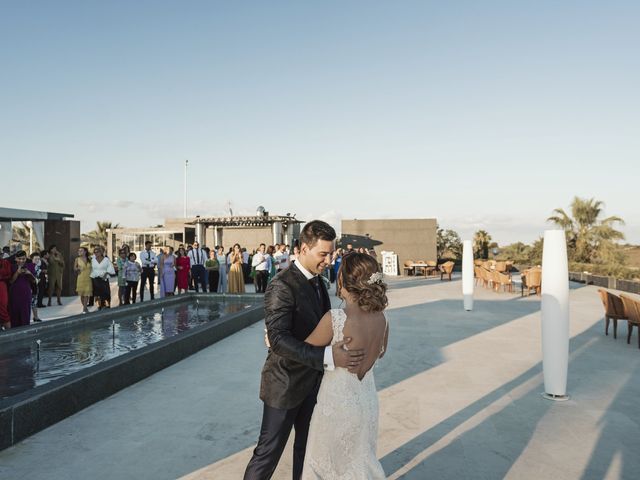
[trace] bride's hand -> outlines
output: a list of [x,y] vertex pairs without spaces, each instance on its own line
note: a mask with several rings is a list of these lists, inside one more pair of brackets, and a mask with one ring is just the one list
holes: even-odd
[[351,342],[352,338],[346,338],[342,341],[338,342],[332,346],[333,359],[335,367],[340,367],[348,369],[352,373],[357,373],[360,365],[364,359],[365,353],[364,349],[352,350],[347,349],[347,345]]

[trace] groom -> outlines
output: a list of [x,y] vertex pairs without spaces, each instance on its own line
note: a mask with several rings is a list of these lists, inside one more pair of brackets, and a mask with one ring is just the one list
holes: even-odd
[[260,397],[264,404],[261,430],[257,445],[245,472],[244,480],[262,480],[271,478],[281,456],[293,426],[295,430],[293,461],[293,480],[301,478],[309,426],[324,369],[332,370],[337,366],[356,371],[364,356],[364,350],[347,350],[342,347],[352,339],[347,339],[332,346],[316,347],[304,342],[317,325],[324,314],[331,309],[329,296],[322,280],[318,275],[330,264],[336,236],[335,230],[325,222],[316,220],[306,224],[300,235],[300,254],[294,263],[274,277],[265,294],[265,318],[270,349],[262,371]]

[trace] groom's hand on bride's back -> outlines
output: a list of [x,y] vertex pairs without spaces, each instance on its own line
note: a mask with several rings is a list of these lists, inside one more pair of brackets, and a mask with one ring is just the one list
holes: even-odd
[[352,350],[348,349],[348,345],[353,339],[348,337],[342,341],[338,342],[332,346],[333,359],[335,367],[340,367],[348,369],[352,373],[356,373],[365,356],[365,350],[363,349]]

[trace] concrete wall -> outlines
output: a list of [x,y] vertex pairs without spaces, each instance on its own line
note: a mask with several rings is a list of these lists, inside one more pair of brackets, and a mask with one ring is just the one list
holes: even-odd
[[398,255],[399,265],[399,273],[403,274],[402,267],[406,260],[412,260],[437,261],[436,237],[437,223],[436,219],[384,219],[382,220],[342,220],[342,239],[341,246],[345,247],[347,243],[352,243],[356,249],[360,246],[375,248],[379,261],[381,261],[380,251],[393,251]]
[[239,243],[241,247],[246,248],[250,253],[259,246],[260,243],[264,243],[268,246],[273,243],[271,226],[265,227],[240,227],[236,228],[228,227],[222,229],[222,243],[225,249],[225,252],[236,243]]
[[76,275],[73,270],[74,263],[80,243],[80,222],[73,220],[46,220],[44,230],[45,235],[44,240],[47,250],[51,245],[55,245],[63,257],[65,262],[65,270],[63,274],[62,285],[62,296],[69,296],[75,295],[76,285]]

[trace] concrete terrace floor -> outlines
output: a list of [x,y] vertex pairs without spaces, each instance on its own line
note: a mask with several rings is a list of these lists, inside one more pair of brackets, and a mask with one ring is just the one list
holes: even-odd
[[[635,333],[631,345],[626,345],[626,326],[621,324],[617,341],[603,333],[602,308],[595,288],[571,284],[571,347],[569,373],[569,402],[557,403],[542,399],[539,298],[476,289],[474,311],[463,312],[459,277],[450,282],[424,279],[392,279],[388,315],[391,327],[388,353],[374,370],[380,398],[380,424],[378,453],[388,478],[419,479],[535,479],[635,479],[640,478],[640,356]],[[261,403],[258,399],[259,377],[265,354],[262,325],[256,324],[0,453],[0,479],[240,479],[260,430]],[[291,479],[291,449],[289,445],[274,478]]]

